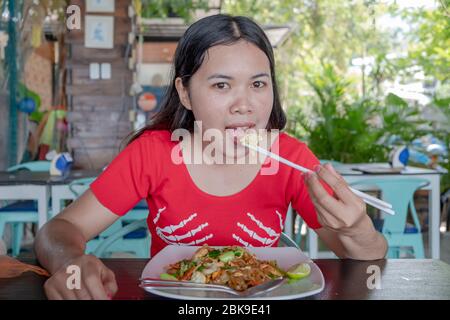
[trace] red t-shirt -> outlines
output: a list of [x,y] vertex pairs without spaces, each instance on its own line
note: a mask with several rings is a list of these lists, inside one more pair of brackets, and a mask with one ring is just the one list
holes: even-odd
[[[200,245],[207,244],[213,246],[231,245],[258,246],[276,246],[283,228],[289,203],[298,212],[309,227],[315,229],[320,228],[315,209],[311,201],[301,173],[293,168],[269,159],[263,164],[259,173],[251,183],[240,192],[229,196],[217,196],[206,193],[196,186],[183,162],[177,164],[171,159],[172,152],[179,152],[180,146],[179,141],[171,141],[171,132],[163,130],[152,130],[144,133],[125,148],[91,185],[92,192],[103,205],[117,215],[122,216],[135,206],[140,200],[145,198],[149,206],[148,227],[151,234],[151,257],[169,244],[188,245]],[[277,147],[281,156],[312,170],[319,162],[306,145],[282,132],[272,146],[272,152]],[[272,171],[278,166],[278,170]]]

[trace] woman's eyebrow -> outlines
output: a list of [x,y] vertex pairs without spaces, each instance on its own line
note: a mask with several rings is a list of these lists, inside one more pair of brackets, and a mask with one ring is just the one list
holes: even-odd
[[206,79],[208,80],[216,78],[218,78],[232,80],[233,78],[233,77],[221,74],[214,74],[210,76]]
[[255,79],[261,77],[268,77],[270,78],[269,74],[265,73],[261,73],[257,74],[251,77],[251,79]]
[[[227,75],[219,74],[214,74],[210,76],[206,79],[208,80],[217,78],[222,79],[226,79],[230,80],[235,79],[232,77]],[[268,77],[270,78],[269,74],[265,73],[260,73],[251,77],[251,79],[255,79],[261,77]]]

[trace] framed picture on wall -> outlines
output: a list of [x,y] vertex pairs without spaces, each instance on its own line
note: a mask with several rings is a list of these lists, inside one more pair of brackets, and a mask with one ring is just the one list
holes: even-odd
[[113,13],[115,10],[115,0],[86,0],[86,12],[110,13]]
[[111,49],[114,47],[114,17],[103,16],[85,15],[85,47],[88,48]]

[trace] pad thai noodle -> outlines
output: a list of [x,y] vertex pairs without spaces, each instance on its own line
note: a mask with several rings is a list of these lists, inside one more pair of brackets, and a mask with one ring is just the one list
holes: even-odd
[[198,283],[226,285],[238,291],[243,291],[251,287],[258,285],[275,278],[283,277],[285,273],[277,265],[276,261],[263,261],[259,260],[252,254],[245,249],[239,246],[232,246],[216,249],[205,245],[196,251],[192,258],[183,260],[168,266],[166,273],[161,275],[162,279],[170,280],[189,281]]

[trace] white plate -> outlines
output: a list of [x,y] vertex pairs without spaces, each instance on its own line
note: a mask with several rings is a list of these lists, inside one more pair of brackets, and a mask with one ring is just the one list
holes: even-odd
[[[256,255],[257,258],[263,260],[276,260],[279,267],[285,270],[294,264],[308,262],[311,267],[311,272],[309,276],[291,284],[287,283],[265,295],[245,299],[267,300],[280,300],[301,298],[320,293],[324,288],[325,281],[322,273],[318,266],[299,250],[292,247],[264,247],[260,248],[256,247],[248,247],[247,250]],[[149,261],[142,273],[142,278],[148,277],[155,278],[159,278],[161,273],[166,273],[165,267],[182,259],[190,259],[199,247],[197,246],[186,246],[168,245]],[[209,300],[242,299],[227,293],[207,291],[192,291],[180,289],[175,290],[171,289],[167,290],[161,289],[144,289],[153,294],[169,298],[192,300]]]

